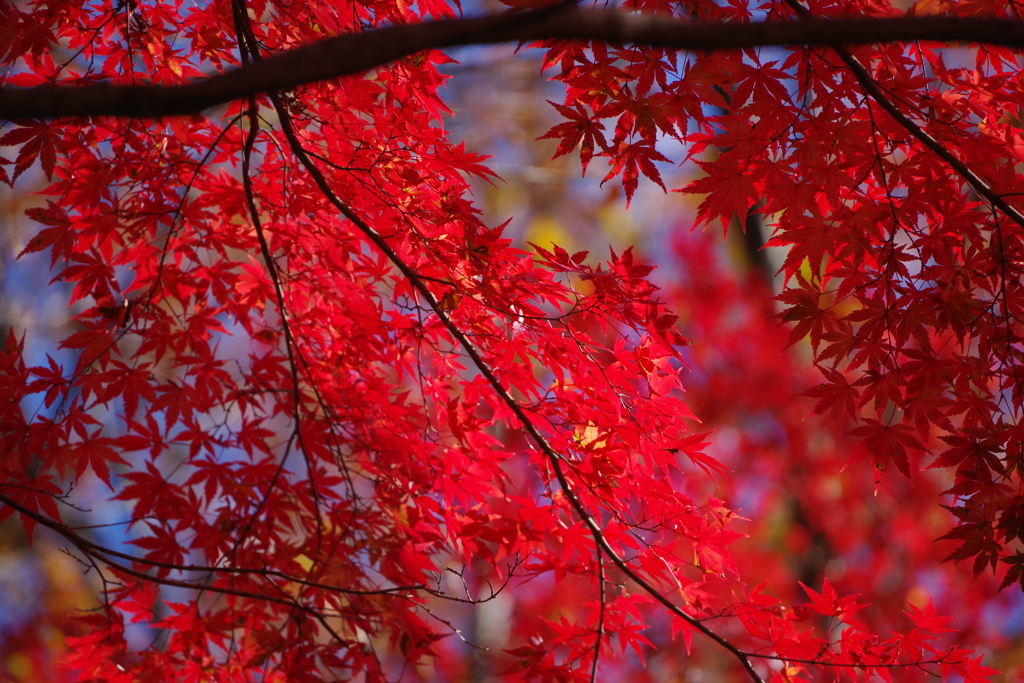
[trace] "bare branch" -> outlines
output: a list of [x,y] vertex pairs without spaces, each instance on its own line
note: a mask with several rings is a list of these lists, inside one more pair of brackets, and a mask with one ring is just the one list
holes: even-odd
[[1024,48],[1024,22],[996,19],[933,16],[888,18],[812,19],[750,23],[709,24],[615,10],[578,10],[568,4],[541,11],[397,26],[361,33],[345,34],[268,58],[232,71],[178,86],[118,86],[106,84],[79,86],[44,86],[32,89],[0,88],[0,119],[103,116],[154,117],[197,113],[216,105],[364,71],[428,49],[551,39],[597,40],[620,44],[638,44],[681,50],[714,50],[786,45],[832,45],[912,41],[969,42]]

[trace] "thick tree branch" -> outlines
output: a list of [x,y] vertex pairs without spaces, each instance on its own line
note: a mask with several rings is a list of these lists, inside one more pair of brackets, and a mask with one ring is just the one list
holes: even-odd
[[801,44],[831,45],[909,41],[972,42],[1024,48],[1024,22],[995,19],[944,17],[856,18],[828,20],[816,19],[754,23],[709,24],[612,10],[578,10],[565,4],[549,10],[390,27],[363,33],[346,34],[274,56],[232,71],[179,86],[117,86],[105,84],[82,86],[47,86],[31,89],[0,88],[0,119],[103,116],[152,117],[197,113],[210,107],[268,92],[282,90],[363,71],[428,49],[550,39],[598,40],[621,44],[638,44],[682,50],[709,50]]

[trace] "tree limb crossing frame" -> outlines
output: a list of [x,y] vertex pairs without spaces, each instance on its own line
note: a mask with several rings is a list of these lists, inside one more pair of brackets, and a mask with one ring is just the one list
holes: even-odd
[[1024,48],[1024,22],[1004,19],[940,16],[880,18],[803,19],[788,21],[709,24],[616,10],[580,10],[570,3],[539,11],[395,26],[362,33],[345,34],[295,49],[231,71],[181,85],[58,85],[24,89],[0,87],[0,119],[106,116],[125,117],[153,117],[192,114],[239,99],[357,73],[428,49],[553,39],[597,40],[619,44],[636,44],[679,50],[722,50],[763,46],[864,44],[914,41],[969,42]]

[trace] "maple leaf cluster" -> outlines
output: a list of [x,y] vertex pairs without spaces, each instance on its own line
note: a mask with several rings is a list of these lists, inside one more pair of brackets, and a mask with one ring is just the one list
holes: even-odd
[[[16,151],[0,163],[0,181],[12,184],[39,170],[44,201],[27,213],[38,227],[21,256],[46,259],[75,312],[74,327],[49,354],[11,328],[0,352],[0,515],[65,544],[97,582],[101,609],[81,616],[83,633],[67,639],[66,673],[72,680],[366,680],[463,675],[451,644],[461,629],[445,609],[489,603],[549,581],[566,591],[554,609],[517,614],[504,674],[515,680],[587,680],[655,647],[648,627],[665,618],[687,653],[695,637],[720,649],[737,674],[760,680],[947,677],[979,682],[991,673],[977,654],[944,641],[947,623],[929,602],[909,609],[906,629],[886,634],[858,616],[864,605],[823,579],[786,607],[734,554],[744,521],[717,496],[696,494],[726,471],[682,396],[686,339],[634,250],[612,251],[606,262],[553,245],[522,249],[484,222],[470,198],[471,180],[493,178],[484,161],[445,131],[443,52],[429,50],[364,73],[251,96],[194,116],[9,121],[0,142]],[[683,53],[582,41],[547,41],[545,63],[567,90],[552,137],[561,156],[579,147],[583,168],[601,156],[632,198],[643,175],[661,186],[666,142],[681,142],[707,174],[683,190],[705,196],[697,220],[728,222],[755,209],[769,218],[773,245],[788,245],[781,300],[793,343],[807,336],[826,383],[810,391],[820,412],[855,422],[853,459],[871,459],[879,480],[890,462],[909,476],[938,440],[947,446],[930,465],[953,470],[954,560],[975,558],[973,569],[1009,564],[1004,585],[1021,581],[1021,555],[1002,554],[1022,534],[1018,309],[1021,222],[1016,209],[1019,73],[1010,50],[974,49],[974,69],[946,67],[942,50],[919,45]],[[327,3],[251,0],[204,3],[75,0],[2,6],[4,86],[181,84],[334,36],[458,16],[458,3],[368,1]],[[699,1],[689,8],[662,2],[629,3],[627,8],[720,23],[846,13],[886,16],[895,10],[868,2],[751,5]],[[84,531],[90,517],[73,488],[93,476],[128,516],[124,545],[105,544]],[[139,623],[161,635],[141,645],[127,634]],[[972,5],[948,11],[1010,11]]]
[[[790,342],[808,339],[824,381],[807,392],[818,400],[815,412],[856,419],[853,460],[869,460],[878,483],[891,464],[906,476],[923,466],[950,470],[954,476],[947,489],[959,525],[945,537],[962,542],[949,559],[972,560],[975,573],[1010,562],[1005,585],[1020,582],[1021,554],[1004,552],[1020,539],[1022,415],[1021,346],[1021,254],[1024,220],[1016,190],[1021,184],[1021,73],[1015,51],[986,45],[965,57],[926,43],[871,47],[725,51],[685,56],[640,46],[615,48],[574,42],[551,46],[545,59],[568,90],[564,104],[554,104],[567,120],[544,135],[560,139],[557,155],[578,146],[584,170],[595,155],[606,157],[631,197],[640,172],[661,185],[657,148],[671,139],[685,145],[706,175],[679,190],[702,197],[697,222],[728,224],[734,217],[762,213],[773,233],[768,246],[785,247],[781,319],[792,324]],[[836,16],[895,16],[895,8],[875,2],[774,2],[756,8],[743,3],[687,10],[693,20],[739,21]],[[917,3],[909,15],[942,11],[958,16],[1015,16],[1008,7],[967,3]],[[668,3],[636,2],[629,6],[653,12],[675,11]]]

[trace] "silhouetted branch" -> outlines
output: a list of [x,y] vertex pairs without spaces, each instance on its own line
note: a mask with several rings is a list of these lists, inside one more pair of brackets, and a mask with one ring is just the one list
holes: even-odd
[[682,50],[713,50],[782,45],[831,45],[912,41],[973,42],[1024,48],[1024,22],[995,19],[929,16],[888,18],[808,19],[754,23],[704,23],[612,10],[579,10],[563,5],[543,11],[397,26],[361,33],[346,34],[293,50],[235,70],[178,86],[119,86],[104,84],[81,86],[46,86],[30,89],[0,88],[0,119],[102,116],[153,117],[196,113],[213,106],[263,93],[286,90],[327,79],[358,73],[428,49],[550,39],[598,40],[618,44],[637,44]]

